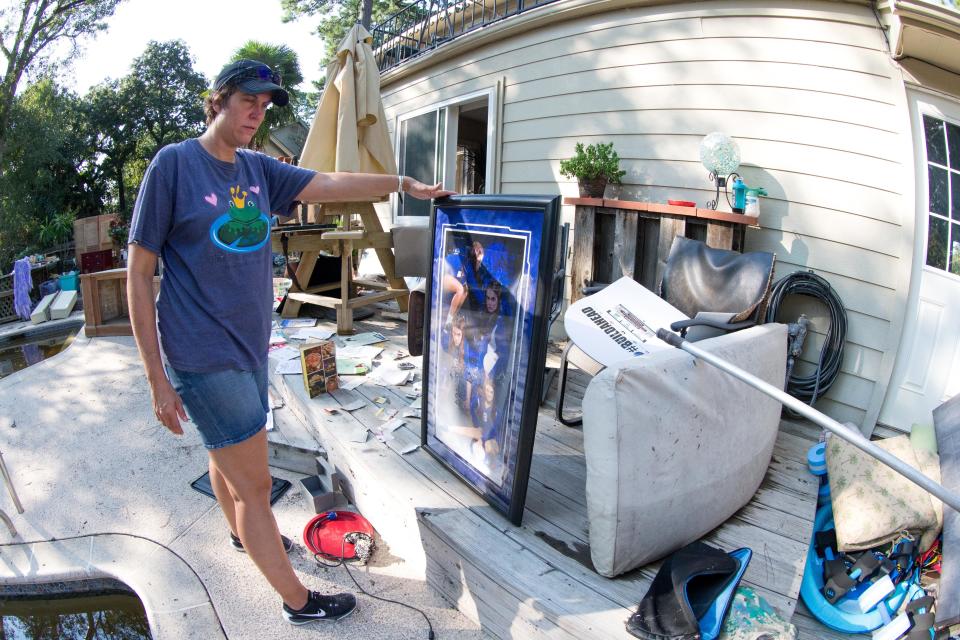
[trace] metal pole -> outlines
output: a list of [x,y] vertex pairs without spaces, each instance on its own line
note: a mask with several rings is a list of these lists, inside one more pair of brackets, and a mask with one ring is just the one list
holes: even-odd
[[24,510],[14,487],[7,468],[3,459],[2,452],[0,452],[0,471],[2,473],[5,484],[19,514],[24,513]]
[[726,361],[684,340],[677,334],[665,329],[658,329],[657,334],[658,338],[726,372],[756,389],[780,402],[785,406],[835,434],[891,468],[956,510],[960,513],[960,496],[946,489],[903,461],[872,443],[859,432],[843,425],[779,389]]

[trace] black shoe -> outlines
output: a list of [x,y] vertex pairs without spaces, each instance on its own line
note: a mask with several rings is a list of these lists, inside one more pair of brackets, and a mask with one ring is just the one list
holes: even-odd
[[[233,548],[234,549],[241,552],[245,552],[245,550],[240,539],[231,532],[230,535],[230,543]],[[284,551],[288,553],[292,550],[294,543],[293,541],[285,536],[281,535]]]
[[341,593],[333,595],[325,595],[315,591],[310,591],[306,605],[302,609],[294,611],[284,603],[282,607],[284,616],[290,624],[302,625],[317,621],[337,621],[350,615],[356,607],[356,597],[349,593]]

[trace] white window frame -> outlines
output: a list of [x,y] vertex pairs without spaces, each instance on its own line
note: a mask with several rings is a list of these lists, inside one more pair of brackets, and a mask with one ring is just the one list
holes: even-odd
[[[495,144],[498,124],[497,95],[498,86],[492,86],[481,90],[460,95],[401,114],[396,117],[394,146],[396,163],[400,167],[401,132],[405,121],[424,114],[446,108],[442,160],[442,165],[438,167],[441,182],[446,186],[456,174],[456,147],[459,107],[464,104],[477,102],[486,97],[487,111],[486,159],[484,193],[491,193],[495,174],[496,154]],[[394,225],[408,225],[423,224],[423,216],[399,216],[399,202],[396,193],[391,198],[391,215]]]

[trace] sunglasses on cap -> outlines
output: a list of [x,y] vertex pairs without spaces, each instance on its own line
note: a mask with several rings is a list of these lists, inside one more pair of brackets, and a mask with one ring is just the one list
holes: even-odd
[[258,65],[251,67],[239,66],[235,69],[222,74],[215,86],[218,89],[229,84],[235,84],[250,80],[256,80],[272,83],[276,85],[281,85],[281,74],[266,65]]

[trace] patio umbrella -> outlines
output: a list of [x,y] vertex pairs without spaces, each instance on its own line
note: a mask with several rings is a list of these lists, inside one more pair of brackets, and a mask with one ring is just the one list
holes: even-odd
[[379,72],[371,46],[372,37],[362,25],[357,24],[350,31],[338,47],[336,56],[327,67],[325,88],[301,156],[301,166],[323,172],[341,171],[390,174],[396,174],[397,170],[380,95]]

